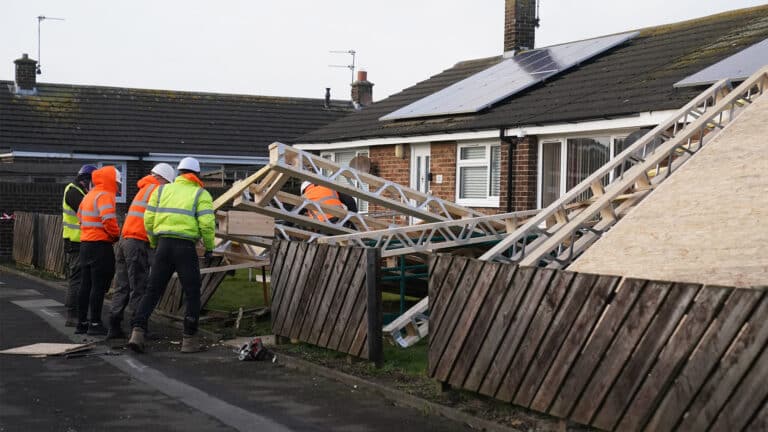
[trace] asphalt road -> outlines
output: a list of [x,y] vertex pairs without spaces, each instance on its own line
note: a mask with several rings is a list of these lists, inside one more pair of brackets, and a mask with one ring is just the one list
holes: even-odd
[[[239,362],[230,348],[216,347],[204,353],[183,355],[179,351],[180,331],[153,327],[164,338],[151,344],[149,354],[136,355],[120,346],[111,347],[99,341],[91,353],[115,352],[119,355],[94,355],[68,359],[61,357],[36,358],[24,356],[0,354],[0,431],[121,431],[125,430],[202,431],[410,431],[467,431],[467,426],[410,408],[395,406],[380,396],[333,381],[266,362]],[[95,340],[73,335],[73,329],[63,327],[63,292],[40,283],[5,272],[0,268],[0,350],[40,342],[70,343]]]

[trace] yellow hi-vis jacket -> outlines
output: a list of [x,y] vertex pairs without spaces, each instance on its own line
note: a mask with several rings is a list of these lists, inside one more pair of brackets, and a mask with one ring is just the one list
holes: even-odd
[[202,183],[193,173],[177,176],[173,183],[160,186],[153,191],[144,214],[144,224],[151,247],[156,248],[158,237],[168,237],[184,239],[195,241],[202,238],[206,251],[214,250],[215,220],[211,195],[202,187]]
[[80,224],[77,215],[77,209],[72,209],[66,202],[66,196],[70,188],[74,188],[84,196],[87,194],[79,187],[72,183],[70,183],[66,186],[62,200],[62,220],[63,238],[73,242],[79,243],[81,240]]

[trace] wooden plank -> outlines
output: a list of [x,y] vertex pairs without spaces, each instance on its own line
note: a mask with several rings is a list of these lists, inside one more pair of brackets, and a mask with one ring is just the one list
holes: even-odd
[[335,295],[332,300],[323,330],[318,341],[318,346],[329,347],[331,340],[338,336],[338,332],[343,332],[343,327],[346,323],[347,316],[342,316],[342,310],[351,296],[354,301],[354,296],[349,294],[354,291],[351,283],[359,269],[363,260],[363,255],[364,249],[360,248],[353,248],[350,259],[343,271]]
[[[609,303],[615,297],[618,286],[619,278],[613,277],[601,276],[596,282],[577,318],[569,328],[563,329],[559,323],[551,333],[561,332],[567,335],[557,351],[553,350],[554,359],[550,361],[551,365],[530,406],[531,408],[541,412],[547,412],[553,401],[568,372],[582,349],[598,320]],[[546,356],[542,356],[542,361],[545,361]],[[552,345],[556,344],[554,336]],[[567,322],[563,319],[563,325]]]
[[295,263],[294,259],[297,253],[299,246],[299,242],[287,242],[288,249],[286,254],[285,263],[273,284],[273,300],[271,308],[272,329],[274,333],[278,327],[276,327],[276,322],[279,316],[279,310],[285,301],[290,301],[290,298],[286,296],[287,286],[287,281],[290,277],[291,271]]
[[630,355],[669,292],[672,284],[664,282],[649,282],[645,287],[634,307],[630,312],[623,326],[619,329],[613,342],[609,348],[600,364],[593,369],[593,376],[570,417],[574,421],[584,424],[589,424]]
[[[483,262],[478,260],[468,260],[465,270],[460,278],[452,281],[456,284],[452,287],[453,293],[450,302],[445,304],[445,310],[441,315],[449,318],[440,323],[435,320],[431,327],[430,338],[430,345],[428,353],[428,372],[429,376],[434,377],[441,357],[446,348],[446,345],[453,344],[459,344],[459,341],[452,338],[453,331],[460,317],[461,311],[466,308],[466,301],[474,287],[477,280],[483,269]],[[431,315],[430,320],[432,324]]]
[[344,334],[347,330],[349,326],[356,328],[358,322],[350,323],[352,312],[356,304],[360,304],[367,303],[367,296],[365,296],[365,274],[366,270],[365,253],[365,249],[362,250],[361,256],[349,282],[347,283],[348,287],[346,294],[338,299],[340,306],[336,321],[329,338],[328,347],[334,350],[338,350],[339,344]]
[[473,363],[500,308],[505,301],[506,296],[512,291],[509,287],[517,268],[516,266],[489,262],[489,266],[496,268],[496,277],[475,318],[471,328],[460,351],[462,353],[456,359],[448,381],[453,387],[462,387]]
[[312,284],[307,284],[307,279],[311,274],[312,269],[317,251],[317,245],[311,244],[303,244],[305,248],[305,253],[301,263],[296,259],[297,264],[292,271],[295,276],[288,280],[288,284],[292,287],[290,294],[291,301],[286,306],[280,334],[286,336],[290,336],[291,328],[301,319],[297,319],[296,312],[302,299],[305,295],[306,291],[312,291]]
[[466,355],[467,338],[478,317],[480,311],[492,286],[500,267],[499,264],[486,263],[480,270],[480,274],[464,307],[456,312],[457,317],[454,331],[447,343],[443,342],[446,346],[442,355],[439,359],[439,363],[433,376],[443,382],[447,381],[459,355]]
[[308,261],[307,266],[311,265],[311,260],[314,256],[313,249],[309,248],[308,244],[302,242],[298,245],[289,277],[283,287],[283,295],[282,300],[278,306],[271,309],[275,316],[273,322],[273,330],[276,335],[288,336],[284,329],[285,323],[288,318],[291,307],[295,305],[297,299],[294,294],[301,291],[303,287],[298,287],[296,282],[302,274],[305,267],[305,261]]
[[382,334],[383,312],[381,284],[381,251],[376,248],[367,248],[365,252],[365,265],[366,269],[365,284],[366,310],[368,311],[366,315],[368,343],[366,344],[368,349],[367,358],[373,362],[377,368],[383,367],[383,339]]
[[504,338],[499,346],[504,348],[498,352],[490,366],[486,375],[480,387],[479,392],[488,396],[495,396],[524,336],[539,304],[552,278],[555,274],[555,270],[545,269],[537,269],[526,295],[517,311],[509,324],[509,328]]
[[[552,321],[551,325],[544,336],[538,350],[532,360],[528,371],[521,383],[514,400],[515,405],[530,406],[540,386],[569,331],[573,326],[579,314],[593,290],[598,290],[601,286],[612,285],[616,278],[609,277],[592,277],[592,275],[576,274],[571,286],[568,288],[566,296]],[[607,280],[611,283],[599,283],[603,280]]]
[[[369,284],[367,272],[374,271],[369,265],[374,265],[378,267],[379,263],[368,263],[368,258],[376,259],[370,256],[372,249],[366,248],[364,254],[363,258],[351,286],[360,285],[359,293],[350,310],[348,322],[340,339],[337,349],[339,351],[348,353],[354,355],[358,354],[351,351],[351,346],[361,325],[365,322],[367,332],[367,318],[366,313],[368,302],[368,289],[371,288],[375,289],[376,280],[373,281],[373,287]],[[362,272],[362,278],[358,283],[357,279]],[[379,325],[379,331],[381,331],[381,325]]]
[[250,185],[265,176],[271,169],[270,165],[266,165],[250,176],[242,181],[237,183],[230,189],[217,198],[213,203],[213,209],[217,210],[235,197],[241,196],[242,192],[249,188]]
[[645,378],[648,371],[689,307],[692,301],[701,287],[697,284],[674,284],[655,317],[654,317],[642,339],[638,344],[623,370],[611,388],[601,408],[592,424],[605,429],[612,429],[623,413],[637,390]]
[[506,334],[507,330],[513,321],[519,307],[529,288],[531,281],[536,273],[536,268],[530,267],[526,268],[518,268],[502,304],[491,325],[465,380],[463,387],[471,391],[477,391],[492,364],[495,360],[497,350],[500,346]]
[[320,301],[316,318],[309,337],[307,341],[312,344],[317,345],[326,322],[331,305],[334,300],[336,295],[336,291],[344,269],[347,265],[353,248],[345,247],[341,247],[332,271],[324,294]]
[[[575,276],[573,272],[555,271],[546,286],[537,307],[532,308],[530,323],[516,345],[516,353],[502,379],[496,392],[496,398],[508,402],[513,400],[519,386],[525,377],[531,362],[559,307]],[[591,275],[587,275],[591,282],[596,278]]]
[[275,224],[274,218],[258,214],[253,212],[231,210],[226,213],[225,233],[231,235],[242,235],[268,237],[273,237]]
[[329,302],[325,322],[316,344],[323,347],[326,347],[335,327],[338,315],[349,288],[350,282],[358,266],[363,254],[363,249],[359,248],[352,248],[349,259],[344,267],[339,271],[340,277],[335,290],[332,296],[326,295],[326,300]]
[[429,272],[428,289],[429,297],[431,297],[433,303],[440,296],[443,283],[452,264],[454,256],[441,254],[439,255],[431,255],[429,259]]
[[763,294],[764,293],[756,290],[733,290],[717,318],[707,330],[700,344],[692,354],[654,413],[646,428],[657,431],[667,431],[672,430],[684,413],[687,407],[740,329]]
[[[455,257],[453,260],[437,296],[430,304],[430,314],[429,318],[430,324],[433,330],[439,328],[448,305],[449,305],[456,291],[456,284],[461,278],[465,268],[470,261],[470,258],[460,257]],[[430,337],[429,341],[430,351],[434,342],[434,338]]]
[[706,430],[714,420],[730,396],[735,390],[742,379],[768,342],[768,328],[765,324],[768,319],[768,296],[764,296],[747,323],[737,336],[720,361],[716,369],[710,376],[688,409],[688,414],[682,421],[679,427],[680,430]]
[[562,387],[557,395],[549,413],[562,418],[568,418],[572,409],[601,359],[616,335],[619,328],[623,323],[628,313],[645,285],[645,281],[634,279],[625,279],[618,289],[615,299],[604,312],[587,342],[564,381]]
[[754,418],[746,428],[746,430],[751,431],[763,431],[768,430],[768,399],[763,404],[759,411]]
[[[357,329],[354,334],[354,337],[350,347],[347,352],[352,355],[363,358],[369,358],[370,347],[369,347],[367,342],[368,324],[367,319],[363,319],[359,324]],[[367,304],[364,313],[364,318],[367,318],[368,310],[367,312]]]
[[[274,287],[277,283],[283,265],[285,261],[285,256],[287,252],[287,241],[276,239],[270,249],[270,259],[271,265],[270,269],[271,279],[271,285]],[[273,290],[273,296],[274,294],[274,288]]]
[[295,317],[288,334],[292,339],[300,339],[300,336],[303,323],[309,313],[309,306],[313,297],[317,292],[323,290],[319,284],[320,280],[317,276],[322,272],[328,250],[328,245],[310,245],[311,248],[315,249],[315,255],[313,259],[311,267],[307,273],[301,277],[297,283],[305,287],[300,298],[298,300],[296,307]]
[[725,405],[709,430],[714,431],[731,431],[742,430],[753,416],[761,410],[768,393],[768,359],[768,349],[763,349],[762,353],[753,364],[750,370],[741,382],[731,398]]
[[320,303],[324,297],[325,293],[332,271],[335,266],[335,262],[340,250],[340,247],[328,247],[322,267],[318,277],[318,282],[309,303],[306,315],[302,324],[298,339],[304,341],[308,341],[313,328],[315,325],[315,320],[317,316]]
[[233,264],[221,266],[209,267],[204,268],[200,269],[200,274],[203,275],[207,274],[212,273],[224,272],[225,273],[229,271],[247,268],[252,268],[255,266],[251,263],[240,263],[238,264]]
[[679,369],[696,346],[704,331],[715,316],[717,310],[729,293],[729,289],[709,287],[705,290],[701,290],[688,314],[686,319],[678,328],[669,340],[668,344],[661,353],[657,362],[651,370],[648,377],[644,382],[617,427],[623,430],[636,430],[642,427],[643,421],[647,420],[648,414],[655,410],[673,376],[674,372]]

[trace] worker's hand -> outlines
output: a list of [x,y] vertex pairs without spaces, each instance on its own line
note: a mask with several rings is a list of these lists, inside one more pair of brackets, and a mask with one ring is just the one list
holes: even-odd
[[211,251],[206,251],[204,254],[204,262],[206,266],[210,266],[213,261],[213,252]]

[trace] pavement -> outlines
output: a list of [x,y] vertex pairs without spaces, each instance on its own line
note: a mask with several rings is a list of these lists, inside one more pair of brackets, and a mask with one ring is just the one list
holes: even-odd
[[302,370],[286,367],[280,362],[240,362],[231,347],[215,346],[203,353],[180,354],[180,330],[156,325],[151,327],[161,338],[150,344],[148,354],[136,354],[125,349],[124,342],[109,345],[100,340],[73,334],[73,329],[64,327],[64,291],[0,267],[0,350],[40,342],[97,342],[90,355],[75,358],[55,357],[38,358],[0,354],[0,431],[120,431],[125,430],[216,431],[246,430],[271,431],[470,431],[465,423],[430,414],[429,410],[394,405],[378,392],[334,380],[309,368]]

